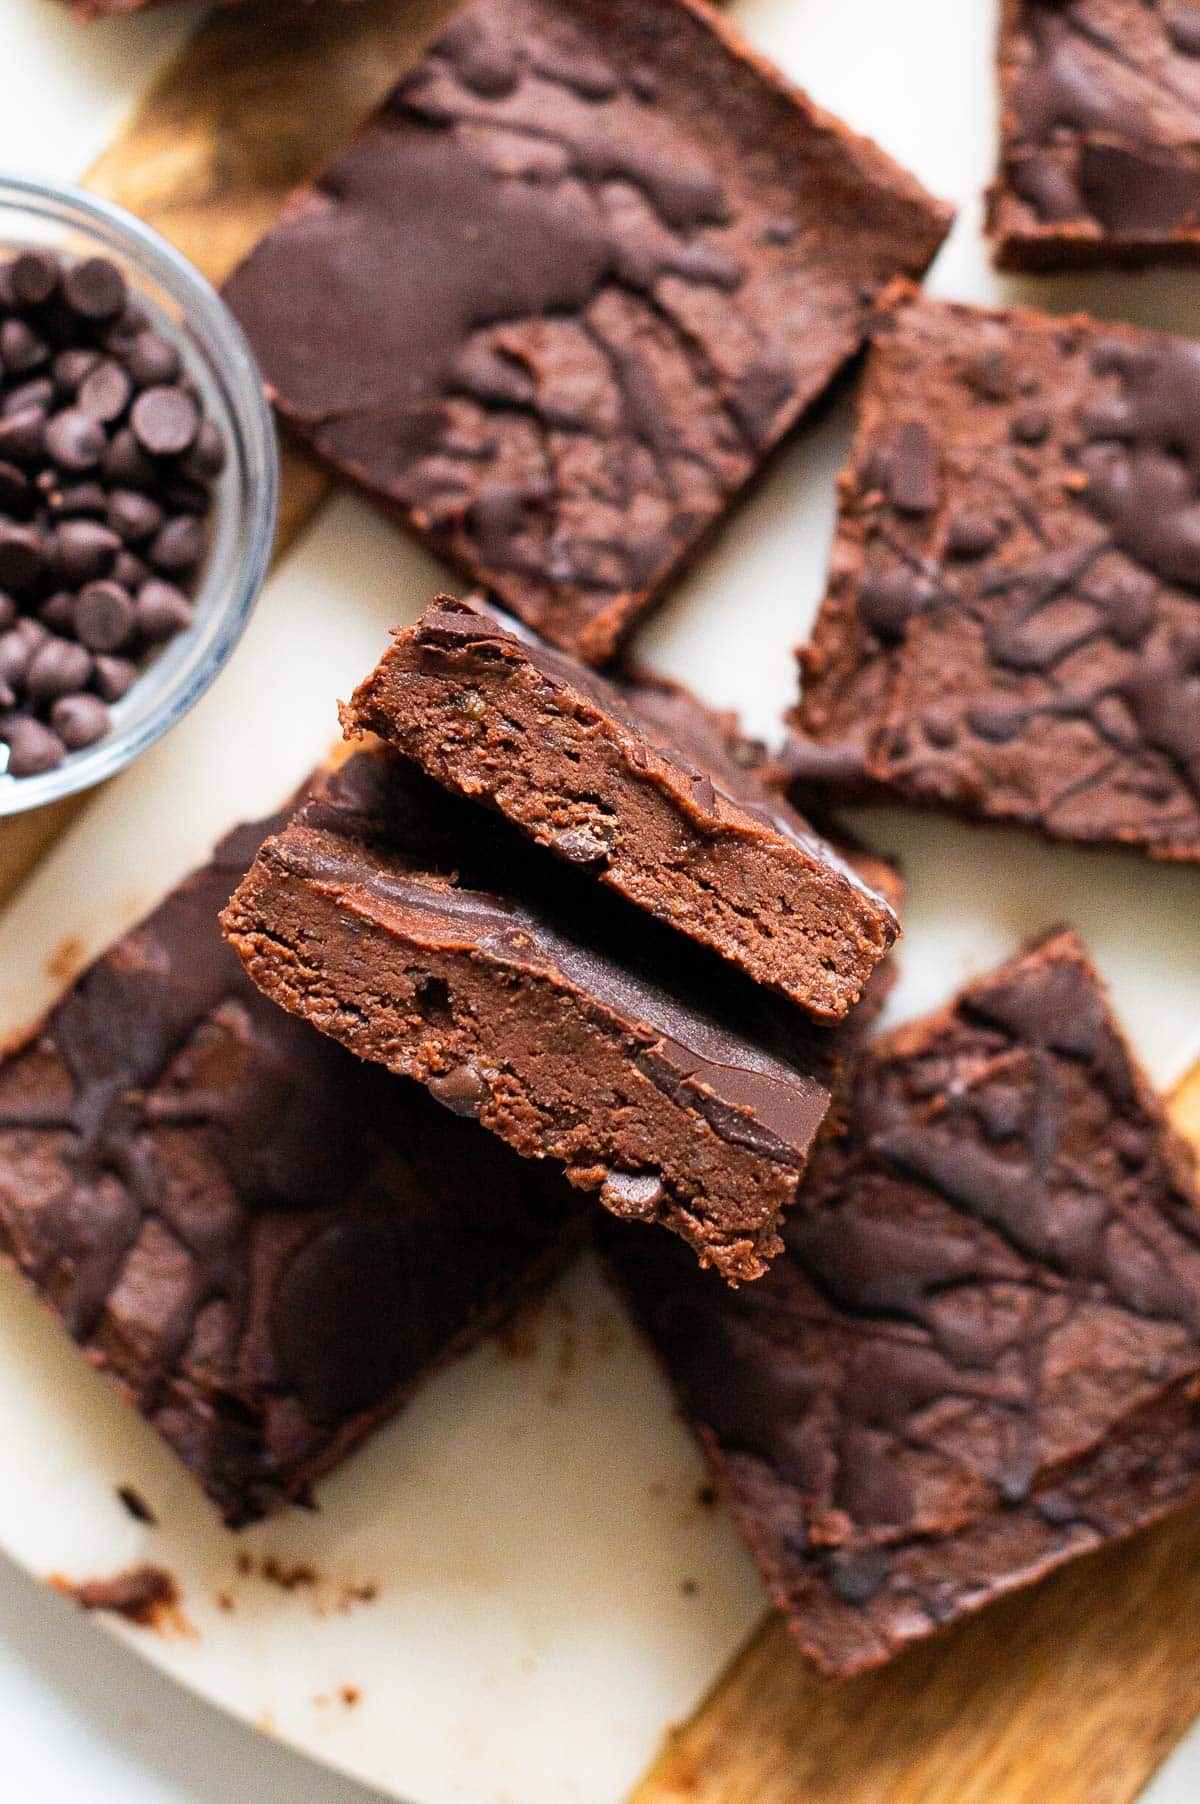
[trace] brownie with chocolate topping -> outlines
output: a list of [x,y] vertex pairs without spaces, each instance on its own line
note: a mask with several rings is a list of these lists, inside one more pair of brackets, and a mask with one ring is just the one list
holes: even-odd
[[200,870],[81,977],[27,1043],[0,1063],[0,1251],[30,1282],[98,1369],[106,1372],[187,1465],[233,1527],[307,1498],[309,1485],[399,1405],[431,1368],[475,1342],[521,1294],[551,1274],[580,1239],[582,1209],[556,1174],[532,1168],[472,1123],[452,1123],[419,1087],[359,1061],[263,999],[220,934],[217,914],[276,820],[238,829]]
[[829,585],[810,644],[802,653],[802,693],[785,762],[798,793],[873,791],[978,817],[1020,823],[1064,839],[1129,845],[1164,859],[1200,859],[1200,343],[1092,321],[931,302],[905,290],[881,316],[866,371],[856,441],[843,478]]
[[[693,759],[653,720],[638,716],[639,683],[600,675],[483,606],[441,596],[414,627],[396,633],[393,644],[342,713],[348,733],[373,732],[453,791],[489,804],[532,839],[827,1021],[843,1018],[898,932],[895,914],[806,823],[727,757]],[[691,699],[676,690],[677,714]]]
[[824,1144],[783,1230],[785,1249],[762,1282],[733,1293],[680,1256],[668,1238],[628,1230],[606,1236],[615,1267],[699,1434],[729,1506],[804,1651],[829,1675],[848,1677],[1075,1556],[1139,1528],[1200,1491],[1200,1226],[1191,1153],[1172,1132],[1131,1057],[1082,946],[1063,933],[968,986],[946,1010],[877,1041],[859,1064],[845,1137]]
[[360,1055],[420,1080],[449,1108],[475,1117],[522,1154],[563,1164],[570,1180],[622,1217],[663,1223],[731,1281],[757,1277],[778,1246],[778,1218],[790,1202],[839,1084],[844,1056],[871,1012],[866,1004],[840,1029],[822,1029],[718,959],[527,842],[499,816],[440,789],[414,765],[381,751],[358,753],[263,849],[222,917],[229,937],[265,994]]
[[1001,93],[1001,169],[989,195],[988,226],[1000,267],[1033,271],[1200,260],[1200,3],[1190,0],[1003,0],[999,66]]
[[546,637],[594,662],[604,662],[785,433],[860,347],[871,300],[892,276],[922,273],[946,233],[950,214],[878,150],[811,105],[705,6],[670,0],[472,0],[320,179],[301,193],[226,284],[225,296],[248,334],[285,427],[314,453],[392,505],[432,546]]

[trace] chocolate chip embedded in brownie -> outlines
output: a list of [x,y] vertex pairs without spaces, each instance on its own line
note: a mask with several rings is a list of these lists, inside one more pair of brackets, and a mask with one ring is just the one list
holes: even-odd
[[275,821],[238,829],[203,867],[81,977],[27,1043],[0,1063],[0,1251],[30,1282],[99,1369],[107,1373],[182,1459],[232,1526],[304,1499],[310,1483],[398,1405],[430,1368],[474,1342],[523,1291],[551,1273],[579,1239],[580,1211],[565,1184],[526,1165],[472,1123],[452,1124],[420,1088],[360,1063],[262,998],[219,933],[217,914]]
[[854,450],[844,476],[829,585],[803,665],[802,694],[787,763],[799,785],[868,789],[978,817],[1021,823],[1065,839],[1126,844],[1163,858],[1196,860],[1200,846],[1200,344],[1091,321],[934,303],[905,290],[884,315],[867,365]]
[[[440,597],[415,627],[401,633],[342,715],[348,731],[374,732],[454,791],[488,803],[533,840],[823,1019],[842,1019],[897,935],[895,914],[807,824],[730,757],[728,743],[698,760],[657,720],[639,714],[639,697],[663,692],[628,676],[608,680],[482,606]],[[676,688],[671,726],[677,734],[687,713],[707,727],[706,707]]]
[[606,1240],[624,1286],[676,1385],[742,1532],[805,1652],[827,1673],[844,1677],[881,1663],[912,1642],[1200,1493],[1200,1225],[1190,1152],[1171,1131],[1131,1058],[1082,947],[1064,933],[968,986],[949,1008],[868,1048],[856,1078],[847,1134],[822,1146],[783,1232],[786,1247],[762,1282],[733,1293],[697,1269],[666,1237],[615,1231]]
[[223,916],[227,933],[266,994],[364,1057],[420,1079],[449,1107],[476,1117],[526,1157],[551,1159],[619,1216],[667,1225],[730,1280],[757,1277],[778,1246],[777,1220],[794,1193],[840,1082],[843,1058],[871,1011],[864,1005],[841,1029],[818,1029],[788,1004],[526,841],[497,816],[440,789],[412,765],[391,755],[361,753],[336,774],[280,835],[268,840]]
[[946,232],[950,215],[886,157],[798,95],[707,8],[673,0],[473,0],[312,188],[303,191],[225,286],[226,298],[246,329],[284,423],[304,445],[387,501],[439,551],[549,639],[603,662],[783,435],[860,346],[871,301],[891,276],[923,272]]
[[1002,167],[989,195],[988,226],[1001,268],[1041,271],[1109,264],[1200,261],[1200,4],[1187,0],[1004,0],[1000,45]]

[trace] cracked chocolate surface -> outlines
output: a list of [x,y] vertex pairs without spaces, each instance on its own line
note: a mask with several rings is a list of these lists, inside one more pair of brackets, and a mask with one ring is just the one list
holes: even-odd
[[1200,859],[1200,344],[1089,321],[933,303],[905,291],[882,317],[865,378],[854,450],[845,474],[828,590],[803,659],[802,695],[785,764],[802,794],[807,783],[878,791],[976,816],[1017,822],[1065,839],[1125,844],[1170,860]]
[[827,1021],[843,1018],[899,931],[894,913],[836,852],[748,771],[737,735],[712,726],[709,709],[681,689],[671,688],[671,719],[660,718],[665,686],[626,675],[604,677],[481,605],[440,597],[413,628],[403,631],[342,713],[347,730],[374,732],[455,792],[486,802],[536,842]]
[[201,869],[76,981],[38,1032],[0,1065],[0,1251],[28,1279],[95,1366],[109,1374],[187,1465],[232,1526],[304,1498],[308,1484],[401,1401],[430,1367],[471,1343],[524,1288],[550,1272],[578,1238],[579,1212],[564,1185],[523,1163],[471,1123],[453,1125],[420,1088],[366,1066],[262,998],[219,933],[218,912],[278,818],[236,830]]
[[1004,0],[1000,49],[1002,164],[989,198],[989,227],[1002,268],[1045,270],[1109,263],[1192,262],[1200,259],[1200,5],[1194,0]]
[[896,273],[920,274],[942,240],[950,216],[880,152],[813,108],[745,50],[731,30],[680,0],[475,0],[452,23],[316,185],[302,192],[227,284],[226,297],[247,331],[283,421],[306,446],[392,504],[434,547],[548,638],[601,662],[792,423],[860,345],[871,298]]
[[846,1136],[823,1146],[784,1229],[785,1249],[762,1282],[733,1293],[700,1272],[665,1239],[628,1231],[607,1236],[611,1256],[704,1444],[740,1527],[805,1651],[828,1673],[843,1677],[880,1663],[911,1642],[1076,1555],[1133,1530],[1200,1491],[1200,1225],[1191,1154],[1171,1130],[1130,1057],[1080,943],[1063,933],[970,985],[946,1011],[877,1041],[859,1066]]
[[415,767],[390,755],[365,752],[336,773],[282,834],[267,841],[224,916],[226,930],[256,983],[281,1006],[311,1021],[359,1055],[420,1079],[450,1108],[476,1117],[524,1156],[561,1162],[570,1179],[619,1215],[667,1225],[731,1280],[756,1277],[778,1245],[777,1220],[794,1191],[838,1086],[844,1054],[872,1010],[861,1007],[843,1029],[820,1030],[785,1002],[528,843],[497,816],[440,789]]

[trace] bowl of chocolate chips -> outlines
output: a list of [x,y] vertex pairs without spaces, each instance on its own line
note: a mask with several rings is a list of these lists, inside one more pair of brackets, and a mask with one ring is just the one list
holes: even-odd
[[239,328],[213,289],[177,251],[134,217],[92,195],[0,176],[0,814],[38,806],[94,784],[119,770],[177,722],[212,682],[239,640],[267,572],[274,535],[278,479],[275,435],[257,368]]

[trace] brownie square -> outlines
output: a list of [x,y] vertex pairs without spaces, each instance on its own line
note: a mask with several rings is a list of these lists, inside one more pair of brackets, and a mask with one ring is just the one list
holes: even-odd
[[548,638],[592,661],[605,660],[781,438],[860,346],[871,300],[891,276],[923,272],[948,228],[949,214],[887,158],[796,93],[709,9],[686,0],[476,0],[464,8],[349,146],[292,205],[225,285],[285,425],[302,444],[391,504],[435,549]]
[[[455,792],[489,804],[531,839],[796,1002],[817,1019],[842,1019],[899,931],[894,913],[832,848],[738,764],[727,743],[695,758],[654,720],[639,713],[639,694],[654,687],[623,676],[604,677],[481,605],[442,596],[413,628],[400,632],[342,714],[348,734],[372,732]],[[675,689],[675,736],[686,712],[705,731],[709,709]]]
[[261,997],[220,935],[217,914],[275,820],[241,828],[152,914],[84,973],[30,1039],[0,1063],[0,1253],[27,1278],[97,1369],[106,1372],[187,1465],[231,1527],[306,1499],[310,1484],[401,1403],[430,1369],[473,1343],[529,1288],[549,1277],[580,1239],[581,1212],[566,1185],[521,1161],[471,1122],[454,1123],[419,1087],[362,1064]]
[[823,1146],[784,1229],[785,1249],[763,1281],[733,1293],[697,1269],[665,1236],[612,1232],[606,1242],[622,1283],[677,1388],[737,1522],[804,1651],[828,1674],[847,1678],[1073,1557],[1126,1534],[1200,1492],[1200,1228],[1192,1158],[1139,1074],[1079,941],[1063,933],[968,986],[948,1009],[877,1041],[859,1065],[846,1135]]
[[380,751],[352,758],[262,851],[222,917],[231,941],[264,993],[361,1056],[423,1081],[446,1106],[477,1119],[526,1157],[560,1163],[571,1181],[624,1219],[656,1222],[674,1231],[730,1281],[757,1277],[779,1244],[777,1228],[842,1083],[844,1061],[874,1011],[879,989],[839,1029],[819,1029],[786,1002],[529,843],[498,816],[440,789],[413,764]]
[[1200,846],[1200,344],[1091,321],[934,303],[907,291],[881,316],[863,387],[857,438],[840,486],[840,511],[828,590],[803,659],[802,695],[785,764],[800,785],[816,780],[850,793],[856,786],[982,818],[1020,823],[1064,839],[1128,845],[1165,859],[1196,860]]
[[1001,169],[989,195],[988,228],[1000,268],[1035,271],[1200,260],[1200,6],[1189,0],[1003,0],[999,63],[1001,98]]

